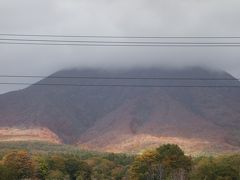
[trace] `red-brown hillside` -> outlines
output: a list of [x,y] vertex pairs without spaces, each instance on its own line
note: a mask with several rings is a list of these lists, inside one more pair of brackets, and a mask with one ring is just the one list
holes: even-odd
[[[61,139],[64,143],[78,144],[80,147],[85,148],[105,151],[124,152],[137,152],[143,149],[156,146],[162,143],[177,143],[189,152],[218,151],[238,151],[240,147],[240,89],[227,87],[151,87],[106,87],[102,86],[94,87],[48,86],[31,86],[26,89],[1,95],[0,98],[0,126],[5,127],[43,127],[49,129]],[[39,82],[39,84],[55,83],[68,84],[136,84],[168,86],[176,86],[180,85],[189,86],[240,86],[240,82],[236,80],[212,80],[215,79],[234,79],[229,73],[212,71],[199,68],[190,68],[182,70],[144,69],[121,70],[115,71],[91,70],[67,70],[58,72],[52,75],[52,77],[58,76],[65,77],[91,76],[92,77],[149,77],[153,78],[162,77],[179,77],[188,78],[180,80],[134,79],[88,79],[66,78],[47,78]],[[190,77],[194,79],[199,77],[203,80],[191,80]]]

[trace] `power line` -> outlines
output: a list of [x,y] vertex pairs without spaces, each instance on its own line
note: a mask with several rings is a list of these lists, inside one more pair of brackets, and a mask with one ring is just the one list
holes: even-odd
[[107,79],[114,80],[190,80],[209,81],[235,81],[240,80],[240,78],[212,78],[194,77],[124,77],[116,76],[112,77],[108,76],[48,76],[30,75],[0,75],[0,78],[37,78],[56,79],[88,79],[103,80]]
[[240,44],[205,44],[207,43],[203,44],[91,44],[85,43],[85,44],[67,43],[41,43],[15,42],[0,42],[0,44],[5,45],[26,45],[45,46],[79,46],[98,47],[240,47]]
[[240,39],[240,36],[123,36],[105,35],[65,35],[47,34],[26,34],[4,33],[0,33],[0,36],[4,36],[21,37],[54,37],[73,38],[113,38],[138,39],[187,39],[197,39],[201,38],[206,39]]
[[129,84],[72,84],[58,83],[54,84],[48,83],[39,83],[35,84],[27,83],[14,83],[0,82],[0,85],[24,85],[41,86],[62,86],[79,87],[135,87],[157,88],[240,88],[240,86],[236,85],[227,86],[225,85],[204,85],[145,85],[137,84],[133,85]]
[[127,44],[164,44],[162,45],[167,44],[191,44],[189,45],[193,44],[193,45],[198,44],[202,44],[219,45],[217,44],[229,45],[233,44],[234,45],[239,45],[240,43],[240,42],[165,42],[147,41],[104,41],[94,40],[89,41],[83,40],[65,40],[47,39],[31,39],[7,38],[0,38],[0,41],[5,41],[30,42],[41,42],[66,43],[93,43],[110,44],[122,44],[120,43]]
[[156,41],[116,41],[90,40],[92,41],[86,40],[70,40],[48,39],[37,39],[15,38],[0,38],[0,44],[19,45],[39,45],[44,46],[42,45],[55,46],[102,46],[113,47],[117,46],[124,47],[124,46],[129,47],[133,46],[134,47],[142,46],[145,47],[166,47],[170,46],[175,47],[206,47],[236,47],[240,46],[240,42],[190,42],[182,41],[184,42],[176,41],[175,42],[167,41],[162,42]]

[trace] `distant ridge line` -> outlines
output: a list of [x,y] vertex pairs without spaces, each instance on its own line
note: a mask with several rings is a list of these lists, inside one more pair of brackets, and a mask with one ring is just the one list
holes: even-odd
[[127,76],[126,77],[122,76],[123,77],[116,76],[112,77],[104,76],[49,76],[31,75],[0,75],[1,78],[37,78],[56,79],[94,79],[117,79],[122,80],[126,79],[141,80],[141,79],[146,80],[188,80],[211,81],[232,81],[240,80],[240,78],[211,78],[193,77],[135,77],[137,76],[133,77]]
[[41,86],[66,86],[83,87],[138,87],[155,88],[182,88],[180,87],[185,88],[240,88],[240,86],[239,85],[233,86],[235,85],[229,86],[225,86],[221,85],[217,86],[213,85],[144,85],[138,84],[140,85],[122,84],[74,84],[52,83],[54,84],[48,83],[38,83],[34,84],[30,83],[9,83],[1,82],[0,85],[24,85]]

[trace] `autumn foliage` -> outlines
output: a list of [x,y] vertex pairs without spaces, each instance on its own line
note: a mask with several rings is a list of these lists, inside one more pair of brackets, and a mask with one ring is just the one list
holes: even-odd
[[101,153],[85,152],[74,154],[72,151],[68,153],[48,153],[33,152],[25,150],[17,150],[0,153],[0,180],[73,180],[155,180],[240,180],[240,154],[213,156],[190,157],[183,152],[179,146],[172,144],[165,144],[153,150],[148,150],[136,156],[134,155],[107,153]]

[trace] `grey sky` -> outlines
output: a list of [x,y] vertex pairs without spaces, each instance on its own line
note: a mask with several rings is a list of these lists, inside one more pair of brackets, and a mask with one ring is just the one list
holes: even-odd
[[[91,35],[115,35],[138,36],[230,36],[240,36],[240,25],[239,21],[240,17],[240,0],[100,0],[0,0],[0,33],[39,34]],[[81,67],[101,67],[105,68],[112,67],[155,66],[167,66],[180,67],[198,65],[220,68],[240,77],[240,48],[164,48],[148,48],[90,47],[51,47],[7,45],[0,45],[0,74],[43,75],[50,74],[60,69],[76,66]],[[18,88],[0,85],[0,93]],[[10,79],[0,79],[2,81]]]

